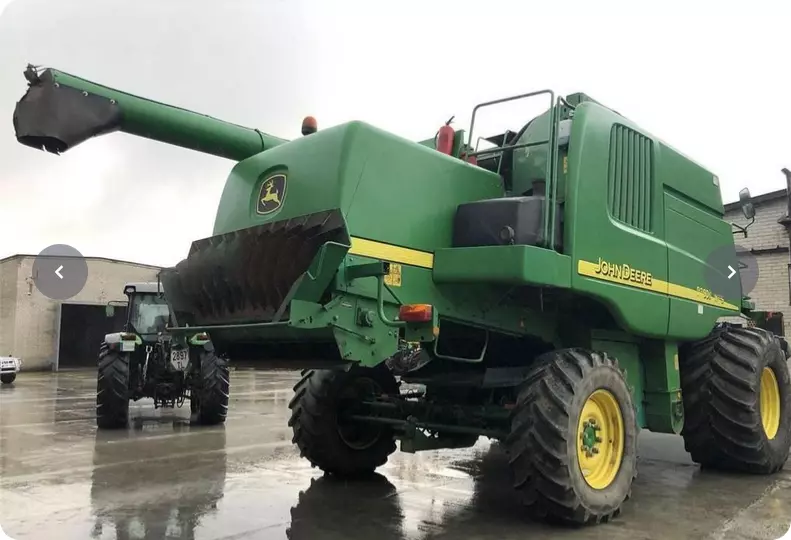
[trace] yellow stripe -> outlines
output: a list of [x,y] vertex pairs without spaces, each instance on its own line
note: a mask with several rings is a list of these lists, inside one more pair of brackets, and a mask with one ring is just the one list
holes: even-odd
[[352,236],[350,254],[368,257],[377,259],[430,269],[433,269],[434,257],[433,253],[426,252],[383,243],[364,239]]
[[[653,279],[650,285],[638,282],[627,281],[614,276],[604,275],[596,273],[597,264],[588,261],[578,260],[578,273],[584,276],[607,281],[666,295],[689,300],[699,303],[732,310],[739,311],[738,307],[723,300],[707,296],[706,294],[691,288],[661,280]],[[352,236],[350,254],[430,269],[434,267],[434,255],[431,253],[355,237]]]
[[739,307],[724,301],[717,298],[710,297],[704,293],[694,289],[654,278],[649,286],[643,283],[629,281],[613,276],[600,274],[596,272],[597,264],[588,261],[578,260],[578,273],[587,277],[611,282],[635,288],[638,288],[674,297],[690,300],[699,303],[736,311],[739,311]]

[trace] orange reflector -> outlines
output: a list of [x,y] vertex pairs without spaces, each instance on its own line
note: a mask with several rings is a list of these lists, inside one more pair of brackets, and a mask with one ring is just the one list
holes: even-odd
[[301,131],[304,136],[317,132],[317,123],[316,119],[312,116],[308,116],[303,119],[302,127]]
[[413,304],[409,305],[402,305],[399,309],[399,320],[407,322],[429,322],[432,320],[433,310],[432,305],[428,304]]

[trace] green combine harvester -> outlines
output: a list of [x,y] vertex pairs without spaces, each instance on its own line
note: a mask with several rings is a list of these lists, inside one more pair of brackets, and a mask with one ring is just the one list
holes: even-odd
[[[93,137],[119,131],[235,160],[217,210],[213,236],[194,241],[186,259],[160,275],[174,316],[173,340],[206,331],[219,354],[227,358],[303,370],[290,404],[293,439],[305,458],[328,474],[347,477],[367,474],[385,463],[400,441],[402,451],[470,447],[481,435],[501,441],[509,454],[515,490],[530,516],[577,524],[605,522],[620,512],[637,473],[637,431],[680,434],[693,460],[705,467],[761,474],[776,473],[787,461],[791,439],[791,388],[786,353],[777,336],[760,328],[722,323],[720,318],[746,317],[753,307],[727,267],[738,267],[731,225],[725,222],[718,177],[618,113],[581,93],[562,97],[547,89],[475,106],[468,134],[443,124],[433,139],[415,143],[357,120],[319,131],[311,116],[303,123],[303,137],[292,141],[131,95],[52,69],[27,68],[28,90],[15,109],[14,124],[19,143],[59,154]],[[480,109],[516,99],[545,100],[546,112],[528,121],[514,119],[515,130],[487,138],[485,150],[473,145],[475,120]],[[413,359],[399,378],[393,374],[390,358],[399,354]],[[404,353],[403,343],[419,343],[420,362]],[[720,265],[709,262],[715,250],[734,254]],[[754,212],[747,190],[742,193],[746,217]]]

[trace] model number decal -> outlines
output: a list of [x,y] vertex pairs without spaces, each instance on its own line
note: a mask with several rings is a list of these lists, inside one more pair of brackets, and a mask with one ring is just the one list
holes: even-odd
[[599,257],[598,262],[593,271],[599,275],[645,285],[649,287],[653,284],[652,274],[635,268],[627,264],[618,264],[607,261]]
[[712,301],[720,303],[726,301],[723,297],[714,293],[710,290],[702,287],[696,287],[697,292],[703,295],[703,299]]

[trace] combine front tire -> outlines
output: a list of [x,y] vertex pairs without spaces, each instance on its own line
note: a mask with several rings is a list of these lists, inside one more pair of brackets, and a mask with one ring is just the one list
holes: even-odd
[[100,350],[98,362],[96,407],[97,421],[97,428],[102,429],[117,429],[126,427],[128,422],[129,402],[129,355],[110,350],[106,343],[102,343]]
[[623,503],[629,497],[636,470],[637,422],[631,394],[623,375],[608,355],[580,349],[569,349],[547,353],[537,359],[536,369],[520,389],[507,443],[514,483],[524,507],[532,517],[578,525],[605,522],[618,514]]
[[0,375],[0,382],[3,384],[11,384],[15,381],[16,377],[16,373],[7,373]]
[[752,327],[725,327],[716,329],[707,339],[683,347],[680,351],[680,370],[685,411],[685,426],[682,432],[687,450],[694,461],[708,468],[759,474],[771,474],[781,469],[788,459],[791,442],[791,382],[784,352],[778,339],[768,331]]
[[288,406],[292,412],[289,425],[293,430],[293,442],[297,444],[302,456],[327,473],[342,477],[354,477],[367,475],[386,462],[396,448],[392,430],[387,426],[375,424],[352,423],[343,420],[343,412],[361,401],[383,394],[398,394],[399,388],[395,378],[383,364],[375,368],[364,368],[354,367],[348,371],[337,370],[308,370],[303,373],[303,377],[294,387],[295,394]]
[[197,416],[198,423],[205,425],[214,425],[224,423],[227,416],[230,389],[228,364],[226,359],[218,356],[213,351],[205,350],[200,355],[200,388],[192,391],[196,394],[191,400],[191,409]]

